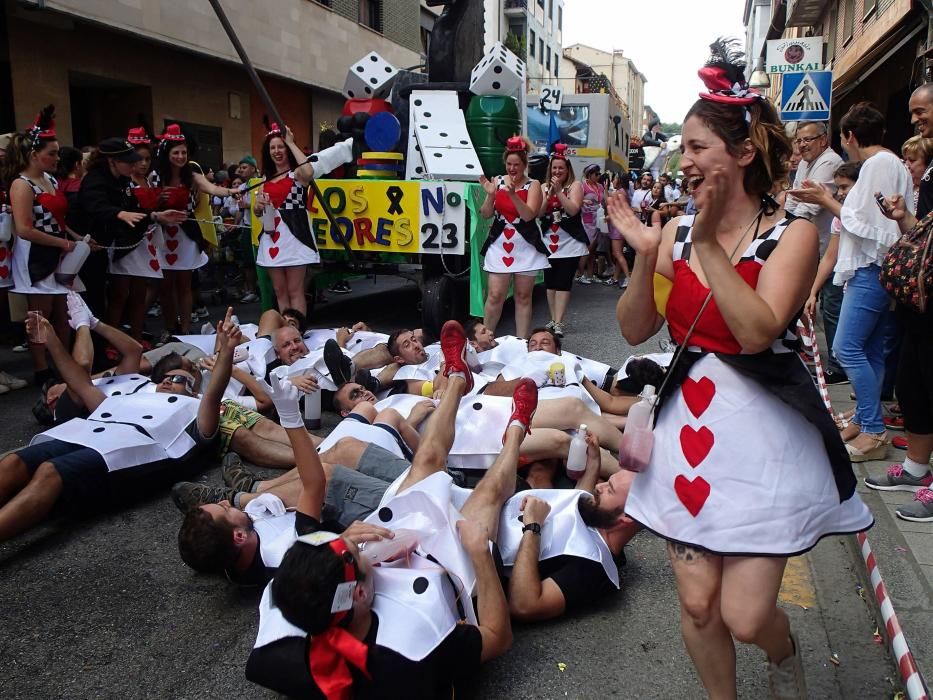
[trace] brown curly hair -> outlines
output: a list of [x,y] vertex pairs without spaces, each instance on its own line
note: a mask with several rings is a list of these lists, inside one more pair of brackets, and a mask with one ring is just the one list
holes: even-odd
[[686,115],[684,122],[695,115],[724,142],[729,153],[734,156],[739,156],[745,139],[749,139],[755,148],[756,154],[754,160],[745,170],[743,184],[747,193],[763,197],[773,190],[774,184],[785,180],[788,172],[787,163],[792,153],[792,145],[785,133],[783,124],[774,106],[764,98],[748,106],[725,104],[699,98]]

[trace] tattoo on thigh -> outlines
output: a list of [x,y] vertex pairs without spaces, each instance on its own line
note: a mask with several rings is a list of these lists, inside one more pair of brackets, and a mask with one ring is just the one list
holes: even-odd
[[694,548],[680,543],[668,542],[667,547],[669,555],[673,560],[689,563],[705,559],[709,556],[709,552],[703,549]]

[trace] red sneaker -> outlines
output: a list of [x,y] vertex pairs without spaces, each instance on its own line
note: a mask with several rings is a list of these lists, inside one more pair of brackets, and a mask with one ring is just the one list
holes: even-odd
[[907,442],[907,438],[904,436],[897,436],[892,439],[892,444],[896,449],[906,450],[908,446]]
[[[531,424],[537,407],[538,399],[538,391],[537,386],[534,381],[528,378],[523,378],[516,387],[513,393],[513,410],[506,427],[506,432],[509,426],[513,421],[517,421],[525,426],[526,434],[531,434]],[[505,439],[505,434],[503,434],[503,443]]]
[[887,429],[902,431],[905,429],[904,424],[904,418],[901,416],[885,416],[883,419],[883,423]]
[[466,381],[465,394],[473,389],[473,375],[466,361],[466,337],[462,325],[454,320],[447,320],[441,330],[440,343],[445,363],[444,376],[446,377],[455,372],[462,373]]

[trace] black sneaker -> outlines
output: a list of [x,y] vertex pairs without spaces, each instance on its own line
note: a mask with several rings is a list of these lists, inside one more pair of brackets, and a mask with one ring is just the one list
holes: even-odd
[[330,287],[328,291],[338,294],[346,294],[352,292],[352,288],[346,280],[339,280]]
[[191,482],[178,482],[172,488],[171,493],[174,504],[182,513],[186,513],[201,505],[215,503],[225,500],[232,502],[236,494],[236,489],[225,487],[217,487],[206,484]]
[[323,359],[333,382],[339,387],[351,381],[353,374],[352,362],[343,352],[335,339],[330,339],[325,342],[323,353]]
[[368,390],[374,393],[379,392],[382,388],[377,378],[373,376],[369,370],[362,369],[355,372],[353,377],[353,381]]
[[845,373],[841,371],[837,372],[832,370],[828,370],[823,373],[826,385],[838,385],[851,383],[849,379]]
[[253,486],[262,479],[256,474],[245,467],[239,455],[234,452],[228,452],[222,460],[222,476],[224,484],[238,492],[251,493]]

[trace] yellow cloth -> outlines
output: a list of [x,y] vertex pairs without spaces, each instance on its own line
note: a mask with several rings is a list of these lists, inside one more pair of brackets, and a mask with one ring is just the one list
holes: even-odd
[[[262,188],[257,188],[249,191],[245,196],[249,198],[249,205],[252,245],[258,249],[259,244],[259,240],[262,233],[262,216],[256,216],[252,209],[255,201],[254,196]],[[247,184],[252,187],[264,179],[256,177],[249,180]]]
[[428,398],[432,398],[434,391],[434,385],[433,381],[426,381],[422,384],[421,391],[421,396]]
[[[197,196],[197,200],[194,212],[194,217],[198,220],[197,222],[204,240],[209,246],[218,247],[218,241],[217,232],[213,222],[213,214],[210,204],[210,197],[207,193],[199,192]],[[193,161],[190,162],[200,170],[200,165]]]
[[658,273],[654,273],[654,297],[657,310],[660,315],[666,318],[666,308],[673,284],[673,282],[662,275]]

